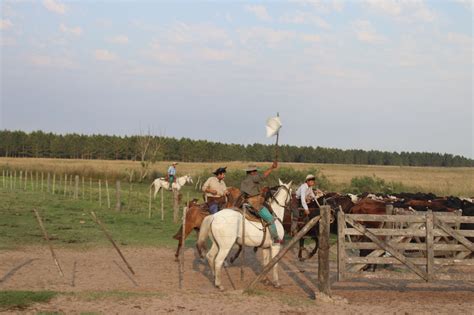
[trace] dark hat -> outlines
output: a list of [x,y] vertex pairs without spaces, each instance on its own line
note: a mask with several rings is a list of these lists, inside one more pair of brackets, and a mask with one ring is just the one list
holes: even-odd
[[228,167],[220,167],[214,171],[213,174],[218,175],[222,173],[226,173],[226,168]]

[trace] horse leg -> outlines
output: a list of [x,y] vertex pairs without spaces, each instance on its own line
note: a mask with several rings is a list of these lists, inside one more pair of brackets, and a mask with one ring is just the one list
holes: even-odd
[[222,287],[221,276],[221,270],[224,263],[224,261],[230,251],[232,247],[232,245],[228,246],[229,245],[224,245],[223,247],[219,247],[219,249],[216,257],[215,258],[214,266],[215,270],[215,286],[221,290],[222,292],[224,289],[223,285]]
[[301,238],[300,237],[299,244],[298,258],[300,261],[304,261],[304,257],[303,259],[302,254],[304,247],[304,240],[305,239]]
[[156,199],[156,196],[159,191],[161,188],[161,184],[158,184],[154,183],[154,190],[155,188],[154,195],[154,199]]
[[[279,281],[278,268],[278,264],[279,263],[275,264],[272,271],[273,273],[273,284],[275,288],[280,288],[281,286],[280,282]],[[281,248],[280,244],[273,244],[271,247],[271,258],[277,256]]]
[[242,245],[239,245],[238,251],[235,254],[235,255],[230,258],[230,263],[233,264],[233,263],[239,256],[242,250]]
[[317,253],[318,249],[318,238],[317,237],[313,238],[313,239],[315,243],[315,246],[313,250],[310,253],[308,257],[308,259],[311,258]]
[[214,242],[210,250],[207,252],[206,257],[208,261],[212,274],[215,275],[215,259],[219,249],[217,245]]

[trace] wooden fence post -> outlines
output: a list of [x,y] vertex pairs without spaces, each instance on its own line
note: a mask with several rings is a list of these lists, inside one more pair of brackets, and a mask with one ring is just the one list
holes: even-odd
[[41,172],[41,192],[45,191],[44,190],[44,172]]
[[331,296],[330,284],[329,271],[330,273],[329,264],[329,240],[331,208],[328,206],[321,206],[321,220],[319,226],[319,238],[318,261],[318,267],[319,291],[327,296]]
[[285,254],[315,225],[320,220],[320,216],[316,216],[309,221],[290,241],[287,246],[280,250],[277,256],[273,257],[273,259],[265,266],[260,274],[249,284],[245,290],[246,291],[250,290],[272,269],[274,265],[278,263]]
[[5,190],[5,171],[6,170],[2,169],[2,186]]
[[77,201],[79,194],[79,175],[75,175],[75,184],[74,199],[76,199]]
[[99,187],[99,204],[100,208],[102,206],[102,202],[101,189],[101,180],[100,178],[98,183]]
[[[49,171],[47,174],[47,178],[46,189],[49,194],[51,191],[51,177]],[[53,189],[53,195],[54,193],[54,188]],[[54,183],[53,186],[54,187]]]
[[19,182],[22,183],[23,176],[23,172],[21,169],[19,172]]
[[[185,239],[185,233],[187,206],[186,204],[183,208],[182,227],[182,233],[181,237],[182,245],[180,249],[179,274],[179,288],[182,289],[182,285],[184,278],[184,259]],[[188,200],[189,198],[189,192],[188,194]]]
[[149,192],[149,196],[148,211],[148,217],[150,220],[152,213],[152,192],[150,187]]
[[35,190],[39,190],[39,176],[38,171],[35,171],[35,180],[36,178],[35,186]]
[[428,210],[426,214],[426,243],[427,249],[426,247],[427,253],[426,255],[427,259],[426,269],[427,273],[427,281],[431,281],[433,280],[434,270],[434,236],[433,232],[434,222],[434,218],[432,210]]
[[129,211],[130,209],[131,200],[132,192],[133,183],[130,180],[129,185],[129,191],[128,195],[127,206],[126,210]]
[[73,200],[74,196],[73,179],[73,175],[71,174],[69,178],[69,184],[70,196]]
[[91,211],[91,215],[93,219],[93,220],[101,229],[106,236],[107,238],[112,244],[126,265],[133,275],[135,275],[135,273],[131,266],[125,258],[121,251],[114,241],[111,236],[105,228],[105,227],[96,215],[95,212]]
[[241,281],[245,280],[244,279],[244,275],[245,257],[245,230],[246,212],[246,208],[244,205],[242,208],[243,212],[242,217],[242,227],[241,225],[242,233],[242,251],[241,256],[242,254],[241,261],[241,266],[240,271]]
[[121,197],[120,199],[121,189],[120,180],[117,180],[116,183],[116,211],[121,211]]
[[107,200],[107,206],[109,210],[111,206],[110,203],[110,195],[108,183],[108,179],[107,178],[105,182],[106,186],[106,190]]
[[13,177],[13,173],[14,172],[10,171],[10,189],[13,190],[14,188],[13,183],[14,185]]
[[82,176],[82,198],[84,201],[85,197],[85,183],[84,176]]
[[28,178],[28,172],[29,171],[25,170],[24,177],[24,188],[25,192],[27,190]]
[[45,228],[44,227],[42,220],[39,214],[36,209],[33,209],[33,210],[35,214],[39,225],[43,233],[44,237],[46,240],[53,258],[61,276],[63,277],[64,275],[61,267],[55,253]]
[[30,171],[30,176],[31,188],[33,192],[35,189],[35,187],[33,175],[33,171]]
[[67,188],[68,176],[69,175],[65,174],[64,183],[64,197],[65,197],[67,193]]
[[55,194],[55,190],[56,178],[55,173],[53,173],[53,179],[52,188],[52,192],[53,196]]
[[164,188],[161,188],[161,220],[164,221],[164,192],[163,194]]
[[338,258],[338,265],[337,263],[338,269],[338,281],[343,281],[345,276],[346,269],[345,260],[346,255],[345,244],[345,222],[344,213],[341,209],[338,212],[338,219],[337,217],[338,223],[338,241],[337,245],[338,251],[337,250]]
[[90,176],[89,185],[90,183],[89,188],[89,201],[92,201],[92,179]]
[[179,192],[177,189],[173,189],[173,221],[176,225],[178,223],[179,207]]

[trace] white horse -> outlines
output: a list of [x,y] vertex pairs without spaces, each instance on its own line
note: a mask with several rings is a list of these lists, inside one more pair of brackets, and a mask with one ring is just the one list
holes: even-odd
[[[164,178],[158,178],[153,181],[153,182],[150,187],[150,190],[153,186],[155,190],[154,193],[154,199],[156,199],[156,196],[159,191],[163,188],[165,189],[169,189],[169,182]],[[172,185],[172,189],[175,190],[179,191],[182,187],[183,186],[188,183],[193,183],[191,176],[187,175],[185,175],[178,178],[174,181]]]
[[[263,257],[263,265],[267,265],[271,258],[275,257],[280,250],[280,244],[274,244],[269,229],[265,234],[261,223],[252,221],[245,220],[245,244],[242,244],[242,222],[243,216],[241,213],[231,209],[223,209],[215,214],[207,217],[202,222],[197,246],[201,248],[209,235],[213,243],[211,248],[206,255],[211,270],[215,278],[215,286],[221,290],[225,290],[221,282],[221,269],[225,259],[235,243],[246,246],[257,247],[261,246]],[[280,185],[270,202],[271,207],[277,218],[275,222],[279,238],[283,240],[284,234],[284,229],[282,223],[285,209],[291,198],[291,182],[285,185],[280,181]],[[273,268],[273,283],[275,287],[279,287],[278,268],[278,263]]]

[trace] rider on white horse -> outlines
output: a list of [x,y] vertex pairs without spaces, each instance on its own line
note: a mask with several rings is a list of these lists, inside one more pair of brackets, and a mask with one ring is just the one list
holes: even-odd
[[245,194],[248,201],[258,214],[266,223],[270,225],[269,229],[274,243],[281,243],[284,241],[279,238],[277,230],[275,223],[275,218],[270,212],[268,208],[264,204],[264,199],[261,195],[260,184],[265,178],[269,176],[272,171],[278,167],[277,161],[274,161],[271,167],[262,174],[258,174],[258,168],[255,166],[250,166],[245,170],[247,173],[247,177],[242,181],[241,186],[241,192]]
[[176,177],[176,165],[178,164],[177,162],[173,162],[171,166],[170,165],[167,172],[169,184],[169,190],[172,190],[172,185]]

